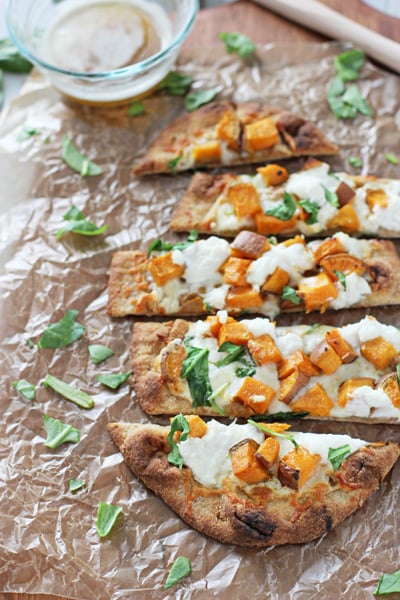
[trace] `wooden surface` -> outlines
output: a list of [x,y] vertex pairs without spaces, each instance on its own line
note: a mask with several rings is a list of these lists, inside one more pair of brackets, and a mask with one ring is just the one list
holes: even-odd
[[[314,42],[325,41],[327,38],[290,22],[279,16],[249,1],[240,0],[235,2],[200,11],[193,29],[186,43],[190,46],[200,46],[218,42],[218,34],[222,31],[238,31],[247,35],[257,43],[301,41],[309,41]],[[340,12],[344,15],[388,37],[400,42],[400,20],[380,13],[369,7],[360,0],[322,0],[326,5]],[[48,594],[4,593],[0,592],[0,600],[59,600],[59,596]]]

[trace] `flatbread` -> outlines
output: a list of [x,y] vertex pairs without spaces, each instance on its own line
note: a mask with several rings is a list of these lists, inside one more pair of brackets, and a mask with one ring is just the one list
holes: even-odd
[[[247,483],[229,471],[224,482],[213,486],[201,484],[190,467],[185,466],[181,469],[167,461],[170,448],[167,438],[170,428],[151,424],[110,423],[108,428],[115,444],[120,449],[127,465],[142,482],[168,505],[190,526],[222,543],[261,548],[275,545],[304,543],[323,536],[362,506],[388,473],[400,454],[399,445],[392,443],[382,443],[368,444],[361,441],[355,442],[356,450],[346,457],[335,472],[330,464],[319,462],[311,477],[296,490],[286,484],[292,485],[296,474],[282,485],[277,476],[277,460],[267,471],[266,480],[253,484]],[[334,448],[343,447],[344,442],[354,444],[348,436],[330,436],[320,435],[321,454],[326,455],[327,445]],[[217,461],[229,457],[229,449],[218,453]],[[203,460],[207,456],[204,471],[208,469],[211,453],[203,451]],[[201,451],[203,437],[195,440],[199,444],[197,448]],[[285,440],[287,450],[294,447]],[[314,448],[318,451],[318,446],[314,440]],[[182,449],[183,441],[178,447]],[[288,459],[283,457],[284,464]]]
[[154,141],[145,155],[134,167],[134,174],[139,175],[158,173],[172,173],[200,167],[212,167],[248,164],[301,156],[337,154],[338,147],[329,141],[319,129],[311,122],[282,108],[271,107],[255,102],[237,104],[227,101],[209,103],[192,112],[179,117],[164,129]]

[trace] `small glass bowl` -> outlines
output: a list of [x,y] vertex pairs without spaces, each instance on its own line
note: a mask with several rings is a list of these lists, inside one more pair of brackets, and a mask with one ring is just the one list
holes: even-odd
[[[172,68],[180,48],[193,26],[198,10],[198,0],[48,0],[8,0],[6,15],[8,29],[11,38],[21,53],[43,73],[59,91],[68,97],[81,103],[114,105],[140,98],[150,93],[165,77]],[[169,23],[169,39],[161,39],[161,47],[158,52],[138,62],[114,69],[98,72],[76,71],[59,66],[47,58],[48,51],[46,47],[51,29],[64,15],[72,10],[84,9],[91,5],[104,5],[121,4],[135,7],[143,10],[146,14],[151,15],[151,6],[157,11],[162,10]]]

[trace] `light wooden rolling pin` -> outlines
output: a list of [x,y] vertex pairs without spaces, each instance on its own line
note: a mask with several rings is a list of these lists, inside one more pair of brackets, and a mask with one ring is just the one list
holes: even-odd
[[257,3],[285,17],[289,20],[299,23],[306,27],[335,39],[350,42],[355,46],[361,48],[372,58],[400,74],[400,44],[373,31],[355,22],[316,0],[256,0]]

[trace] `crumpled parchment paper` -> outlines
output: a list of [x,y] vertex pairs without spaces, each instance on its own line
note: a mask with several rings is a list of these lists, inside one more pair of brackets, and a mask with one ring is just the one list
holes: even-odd
[[[0,272],[1,324],[0,375],[0,592],[49,593],[82,600],[191,598],[298,600],[350,598],[354,600],[370,598],[381,573],[398,570],[400,464],[363,508],[327,536],[310,544],[259,551],[225,546],[192,530],[130,474],[112,443],[105,426],[114,420],[143,421],[149,419],[137,406],[127,383],[114,393],[95,381],[98,374],[129,371],[130,319],[112,320],[105,313],[108,272],[112,253],[117,249],[144,248],[156,237],[174,237],[167,231],[171,210],[189,182],[190,175],[149,177],[140,181],[131,174],[132,165],[163,126],[184,110],[182,98],[156,94],[144,100],[146,115],[128,118],[127,108],[97,109],[68,104],[35,72],[22,92],[3,116],[0,128]],[[244,61],[215,48],[187,51],[180,58],[179,70],[194,76],[194,89],[218,86],[221,97],[245,100],[257,99],[295,111],[315,121],[340,147],[340,155],[329,161],[334,169],[352,170],[346,159],[353,154],[363,159],[362,172],[399,178],[399,167],[384,160],[385,152],[397,153],[400,146],[400,79],[366,63],[359,86],[375,112],[373,118],[359,117],[352,121],[337,121],[328,108],[324,95],[334,73],[332,59],[344,46],[326,43],[259,47],[256,61]],[[29,348],[28,339],[36,341],[48,323],[58,321],[69,308],[79,310],[78,320],[88,328],[84,337],[67,347],[56,350]],[[344,432],[372,441],[380,439],[400,440],[400,427],[307,422],[298,425],[303,430]],[[102,238],[83,238],[70,234],[57,241],[55,235],[72,203],[98,225],[108,222],[109,230]],[[105,171],[102,176],[82,178],[61,160],[61,138],[65,134]],[[93,410],[80,409],[40,384],[48,372],[94,395],[95,403]],[[54,450],[47,449],[42,419],[45,413],[81,429],[80,444],[65,444]],[[110,535],[101,540],[94,529],[99,501],[120,505],[124,511]],[[178,554],[186,556],[192,561],[193,574],[168,592],[162,591],[168,571]],[[310,323],[321,320],[338,325],[358,319],[366,311],[350,311],[338,314],[310,315],[303,320]],[[102,343],[114,349],[115,355],[96,367],[88,358],[87,344]],[[24,378],[37,386],[36,400],[31,403],[15,391],[11,382]],[[397,307],[370,311],[385,322],[400,325]],[[73,496],[68,490],[69,478],[83,479],[87,485]],[[24,125],[38,133],[21,142],[18,135]],[[279,322],[299,322],[300,316],[289,316]],[[289,160],[289,170],[301,163]]]

